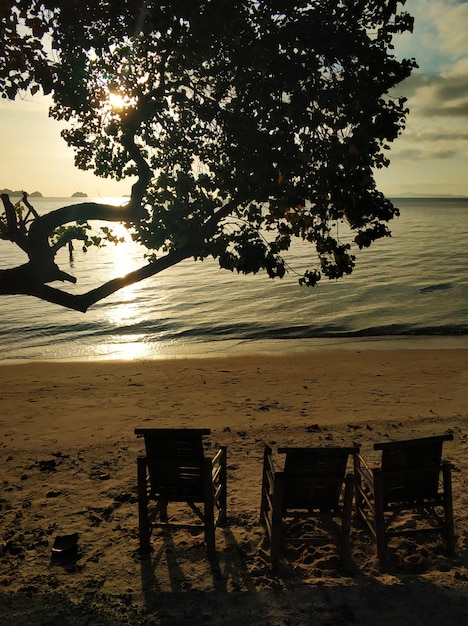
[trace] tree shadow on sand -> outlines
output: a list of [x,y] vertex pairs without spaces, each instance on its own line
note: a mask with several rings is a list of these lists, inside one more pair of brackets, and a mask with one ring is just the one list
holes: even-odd
[[99,599],[85,598],[77,604],[61,593],[42,594],[38,591],[4,592],[0,594],[0,608],[3,626],[46,626],[83,626],[87,625],[112,626],[123,624],[139,624],[165,626],[193,626],[286,625],[315,625],[378,624],[382,626],[393,626],[397,622],[410,626],[466,623],[467,594],[454,589],[441,587],[420,579],[415,579],[408,585],[388,585],[375,582],[351,587],[338,585],[319,587],[308,584],[285,591],[231,592],[219,591],[157,592],[148,599],[145,607],[128,606],[110,595]]

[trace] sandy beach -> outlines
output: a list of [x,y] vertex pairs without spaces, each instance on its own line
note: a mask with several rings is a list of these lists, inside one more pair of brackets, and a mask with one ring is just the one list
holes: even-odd
[[[0,496],[0,623],[7,625],[108,625],[121,624],[194,625],[332,625],[355,624],[455,625],[465,623],[468,606],[468,349],[329,350],[282,354],[138,361],[62,362],[33,362],[0,366],[0,461],[2,490]],[[342,563],[333,543],[318,547],[286,549],[279,564],[272,568],[259,519],[263,444],[277,448],[282,445],[358,445],[371,464],[377,462],[374,443],[450,432],[454,439],[444,445],[444,457],[451,461],[457,552],[450,558],[437,535],[422,543],[404,538],[391,539],[389,562],[381,566],[368,532],[357,522],[351,528],[351,562]],[[228,446],[228,524],[217,530],[218,572],[210,568],[202,536],[180,530],[169,537],[154,536],[151,559],[141,559],[138,552],[136,460],[144,445],[133,433],[135,427],[210,427],[207,454],[221,444]],[[78,557],[58,562],[51,558],[51,548],[57,534],[79,533]]]

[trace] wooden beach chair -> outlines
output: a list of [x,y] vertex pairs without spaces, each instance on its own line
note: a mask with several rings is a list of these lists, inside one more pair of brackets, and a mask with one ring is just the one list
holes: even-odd
[[[349,455],[358,453],[359,447],[279,448],[277,453],[286,454],[283,471],[276,471],[272,460],[272,448],[265,446],[264,453],[260,521],[265,530],[270,549],[271,561],[275,561],[279,558],[281,543],[307,543],[318,544],[323,543],[323,532],[321,540],[315,532],[312,536],[295,536],[294,529],[295,523],[302,520],[308,520],[325,527],[327,532],[325,536],[327,542],[331,534],[343,553],[348,551],[353,498],[353,475],[346,472]],[[299,528],[296,524],[296,533]]]
[[[213,459],[205,458],[203,450],[203,437],[210,434],[210,429],[167,429],[135,428],[135,435],[144,436],[146,455],[138,457],[137,466],[139,509],[139,530],[140,552],[144,554],[150,551],[150,538],[153,527],[175,528],[179,527],[203,530],[209,557],[215,556],[215,528],[226,521],[226,446],[221,446]],[[191,510],[188,523],[178,523],[168,519],[168,503],[186,503]]]
[[[387,555],[388,537],[440,532],[445,538],[448,552],[453,554],[455,547],[451,476],[451,463],[441,460],[443,442],[454,439],[451,434],[439,436],[375,444],[373,449],[382,451],[380,467],[371,469],[360,455],[355,455],[355,472],[356,512],[368,527],[376,544],[379,559],[384,560]],[[413,514],[411,528],[402,521],[402,514]],[[414,528],[415,514],[419,524]]]

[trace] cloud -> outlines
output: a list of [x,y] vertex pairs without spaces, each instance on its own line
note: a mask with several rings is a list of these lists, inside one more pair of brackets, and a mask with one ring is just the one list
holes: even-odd
[[429,150],[425,145],[418,149],[418,148],[405,149],[395,153],[394,157],[398,156],[398,161],[401,165],[404,162],[412,162],[422,159],[420,158],[429,159],[434,159],[443,160],[452,159],[459,155],[457,151],[448,149],[446,150],[436,150],[438,149]]
[[405,131],[399,139],[393,143],[390,155],[391,161],[406,162],[416,159],[420,160],[435,159],[444,160],[468,157],[468,131],[465,123],[461,124],[459,120],[464,120],[464,117],[445,117],[435,110],[433,117],[409,114]]
[[468,4],[457,2],[454,0],[437,1],[423,2],[428,5],[428,15],[434,26],[437,38],[437,44],[440,50],[455,58],[464,57],[467,53],[466,33],[468,22]]
[[430,116],[459,117],[468,116],[468,72],[463,75],[458,72],[440,76],[431,76],[417,71],[402,86],[402,91],[408,99],[410,110],[423,116]]
[[468,72],[463,76],[458,73],[438,76],[433,76],[422,73],[416,71],[404,84],[405,88],[414,94],[417,90],[424,89],[430,89],[436,97],[447,99],[454,99],[463,96],[468,96]]
[[[401,52],[408,56],[414,56],[427,66],[432,66],[434,72],[439,71],[447,64],[452,63],[458,59],[465,57],[467,53],[466,34],[468,19],[468,3],[457,0],[407,0],[403,10],[409,12],[415,19],[414,35],[405,34],[400,37],[399,45]],[[413,44],[417,36],[417,45]]]
[[389,154],[391,161],[399,164],[419,162],[426,160],[437,160],[448,161],[468,157],[468,149],[466,139],[462,140],[456,136],[447,135],[446,137],[440,135],[436,139],[423,133],[412,133],[405,136],[405,140],[396,143]]
[[435,107],[425,107],[420,113],[428,117],[451,117],[468,118],[468,102],[456,105],[446,105]]
[[420,67],[410,77],[395,89],[394,95],[407,96],[409,112],[405,133],[393,144],[390,156],[392,162],[406,165],[430,161],[442,162],[456,170],[461,160],[465,162],[468,155],[468,49],[466,42],[466,28],[468,24],[468,4],[449,0],[408,0],[404,8],[415,17],[415,27],[413,36],[401,38],[401,46],[396,48],[397,56],[415,57]]
[[[450,141],[454,141],[459,140],[468,141],[468,131],[460,133],[457,128],[452,131],[436,132],[424,132],[424,139],[431,142]],[[419,139],[416,135],[415,139]]]

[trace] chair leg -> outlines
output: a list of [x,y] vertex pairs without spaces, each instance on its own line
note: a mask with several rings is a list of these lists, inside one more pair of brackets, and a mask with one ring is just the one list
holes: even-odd
[[345,479],[344,503],[343,508],[343,518],[342,531],[344,536],[349,537],[351,522],[352,511],[354,490],[354,478],[352,474],[348,474]]
[[442,466],[444,495],[445,531],[448,554],[454,554],[455,550],[455,536],[454,525],[453,508],[452,493],[451,470],[451,466],[449,462],[443,462]]
[[354,478],[352,474],[348,474],[345,478],[345,484],[341,531],[341,535],[342,549],[344,554],[347,554],[349,550],[349,539],[351,524],[354,490]]
[[377,555],[380,560],[385,560],[387,553],[387,545],[384,513],[383,500],[383,488],[381,476],[377,471],[374,471],[374,493],[375,503],[374,501],[375,509],[375,530],[377,549]]
[[216,546],[215,529],[213,507],[208,504],[210,503],[205,503],[204,516],[204,532],[205,542],[207,547],[207,551],[209,556],[214,556],[216,553]]
[[216,553],[216,549],[215,532],[214,523],[210,523],[210,521],[206,519],[205,524],[205,534],[204,534],[207,551],[209,557],[213,557]]
[[151,548],[150,543],[150,530],[148,512],[147,480],[146,475],[146,459],[143,457],[138,457],[137,462],[137,476],[138,498],[139,530],[140,553],[145,554],[149,552]]
[[265,445],[264,450],[263,460],[262,483],[261,495],[260,514],[260,523],[265,526],[265,519],[267,514],[268,506],[268,468],[271,463],[271,459],[272,451],[271,447]]
[[271,537],[270,540],[270,553],[271,561],[274,562],[279,559],[280,551],[282,528],[282,515],[284,492],[284,481],[282,476],[278,473],[275,477],[275,488],[273,496],[272,509]]
[[161,522],[168,522],[168,500],[164,498],[160,497],[158,501],[158,505],[157,509]]

